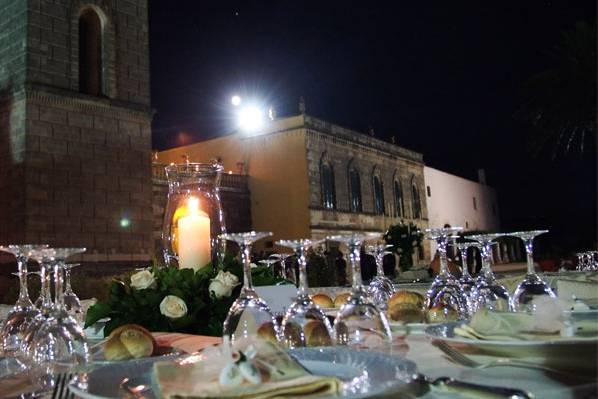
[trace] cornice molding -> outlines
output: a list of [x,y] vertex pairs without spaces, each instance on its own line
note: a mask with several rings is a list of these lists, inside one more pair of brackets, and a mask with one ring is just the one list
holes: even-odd
[[25,88],[25,96],[27,100],[39,104],[46,104],[83,112],[90,112],[102,114],[109,114],[113,116],[126,118],[130,119],[132,117],[144,122],[151,122],[153,115],[153,111],[151,107],[140,104],[132,103],[106,98],[94,97],[67,90],[52,88],[31,84],[27,84]]

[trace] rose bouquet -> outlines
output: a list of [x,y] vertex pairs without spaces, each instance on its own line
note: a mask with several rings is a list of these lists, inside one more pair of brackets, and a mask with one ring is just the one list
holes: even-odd
[[[90,326],[102,319],[109,318],[104,328],[105,336],[121,325],[132,323],[141,325],[151,331],[178,332],[217,336],[222,335],[222,325],[230,307],[239,294],[241,285],[242,271],[241,265],[234,258],[226,256],[223,269],[216,273],[210,265],[196,271],[192,269],[158,268],[145,269],[133,274],[130,278],[116,279],[111,283],[108,301],[99,302],[89,308],[86,318],[85,327]],[[259,266],[251,269],[253,281],[255,286],[276,284],[285,281],[274,276],[272,270],[266,267]]]

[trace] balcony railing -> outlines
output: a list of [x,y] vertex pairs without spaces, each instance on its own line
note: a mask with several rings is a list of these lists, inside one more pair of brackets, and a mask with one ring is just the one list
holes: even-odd
[[[222,173],[220,185],[223,190],[248,191],[248,180],[249,176],[236,174]],[[152,176],[154,183],[161,184],[167,184],[167,179],[165,169],[166,164],[156,163],[152,163]]]

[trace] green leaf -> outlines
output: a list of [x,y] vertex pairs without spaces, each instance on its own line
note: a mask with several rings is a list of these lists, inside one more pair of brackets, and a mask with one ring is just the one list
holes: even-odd
[[111,307],[106,303],[98,302],[90,307],[87,312],[86,317],[84,329],[92,325],[101,319],[108,317],[111,311]]

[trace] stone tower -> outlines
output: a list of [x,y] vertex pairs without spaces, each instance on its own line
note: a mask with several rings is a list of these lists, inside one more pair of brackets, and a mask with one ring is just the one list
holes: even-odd
[[89,249],[82,261],[137,261],[150,260],[152,253],[151,111],[150,107],[147,0],[0,0],[0,243],[47,243],[53,246],[84,246]]

